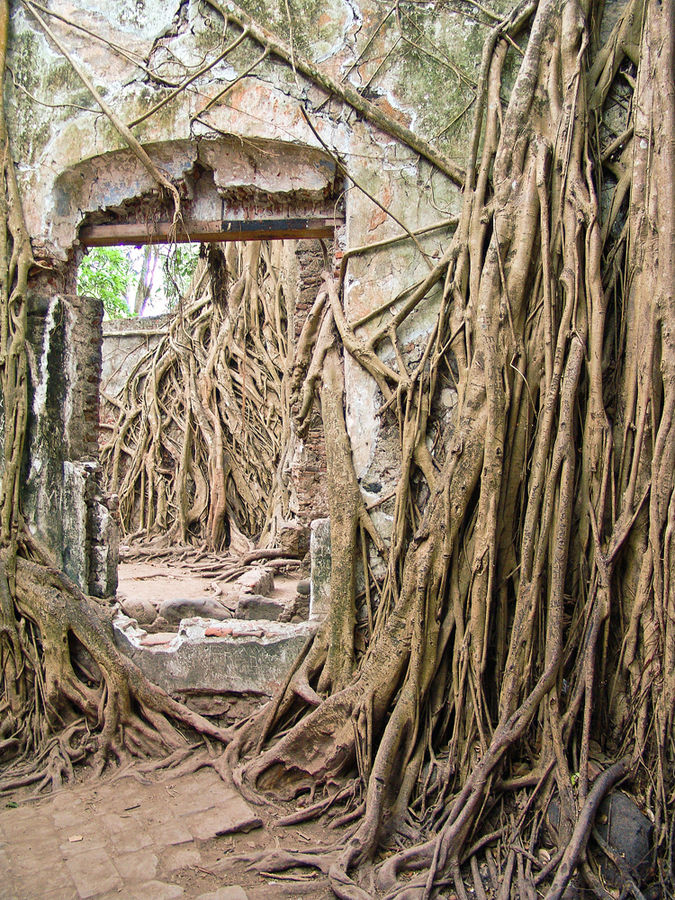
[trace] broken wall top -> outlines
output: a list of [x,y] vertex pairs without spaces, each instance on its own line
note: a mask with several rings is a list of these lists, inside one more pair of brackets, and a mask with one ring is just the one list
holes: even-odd
[[[98,106],[62,52],[64,47],[82,67],[100,94],[170,178],[182,184],[198,160],[214,172],[216,189],[229,201],[273,200],[281,205],[293,195],[309,204],[330,194],[336,175],[334,159],[323,149],[300,113],[303,106],[329,150],[338,154],[365,187],[414,228],[457,210],[457,189],[407,147],[369,125],[280,60],[270,56],[233,84],[261,55],[262,47],[247,38],[224,58],[222,51],[242,34],[207,3],[150,1],[94,2],[55,0],[41,23],[23,6],[13,5],[9,61],[13,77],[9,87],[10,128],[15,158],[19,159],[28,223],[37,253],[63,260],[86,213],[112,207],[156,189],[151,179]],[[470,124],[468,113],[448,135],[437,134],[471,101],[485,27],[458,12],[432,4],[402,6],[401,31],[375,2],[292,0],[291,4],[249,0],[243,4],[249,13],[336,80],[344,80],[396,120],[417,130],[440,149],[461,156]],[[352,224],[353,244],[400,232],[399,226],[363,196],[355,201],[359,216]],[[132,125],[189,78],[186,89],[138,125]],[[420,183],[433,189],[434,198],[420,198]],[[230,91],[218,102],[218,95],[230,84]]]

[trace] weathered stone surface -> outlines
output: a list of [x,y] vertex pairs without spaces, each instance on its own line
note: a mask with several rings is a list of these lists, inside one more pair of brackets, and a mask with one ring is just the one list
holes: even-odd
[[311,584],[309,580],[302,580],[298,582],[296,587],[297,593],[304,596],[308,596],[310,593]]
[[286,524],[281,527],[278,535],[279,546],[286,554],[300,558],[304,557],[309,549],[309,528],[300,525],[290,524]]
[[147,849],[133,852],[116,856],[114,862],[115,866],[120,874],[125,880],[138,881],[146,881],[156,875],[158,860],[156,855]]
[[88,483],[94,468],[93,464],[71,462],[70,460],[63,460],[63,507],[61,516],[63,528],[63,565],[65,573],[77,584],[86,590],[89,583],[89,548],[87,538],[87,528],[88,510],[87,505]]
[[221,620],[232,618],[232,613],[216,599],[206,598],[197,599],[169,599],[162,602],[159,607],[158,613],[169,623],[177,623],[186,618],[199,617]]
[[139,829],[137,823],[130,821],[129,826],[123,830],[111,833],[110,838],[115,851],[115,855],[135,852],[142,849],[150,846],[152,842],[150,835],[146,831]]
[[196,900],[248,900],[247,893],[239,884],[220,888],[215,891],[205,893],[199,896]]
[[131,618],[136,620],[141,625],[149,624],[154,621],[157,615],[157,610],[154,604],[147,599],[139,598],[125,598],[120,604],[124,614]]
[[[245,830],[260,824],[257,814],[236,791],[224,783],[210,767],[187,775],[174,774],[170,782],[141,784],[130,779],[111,781],[106,780],[66,786],[63,792],[26,807],[8,808],[0,803],[0,898],[10,900],[82,900],[86,898],[130,898],[166,900],[184,895],[192,897],[204,890],[192,878],[185,886],[185,869],[206,864],[189,824],[194,822],[196,834],[203,836]],[[211,890],[218,899],[239,900],[243,895],[236,884]]]
[[91,541],[89,583],[89,591],[95,596],[103,598],[114,597],[118,584],[119,533],[114,514],[118,506],[118,496],[113,494],[101,494],[93,498],[91,504],[89,526]]
[[[651,835],[653,827],[651,820],[643,814],[633,799],[621,791],[614,791],[605,798],[600,807],[596,821],[599,834],[624,860],[630,873],[640,878],[645,875],[649,867],[651,847]],[[623,883],[622,877],[611,862],[605,860],[602,864],[604,875],[612,885],[617,886]]]
[[118,872],[115,868],[109,855],[104,849],[95,849],[67,860],[66,864],[75,883],[80,898],[86,899],[108,891],[121,888],[122,882]]
[[150,836],[154,843],[158,844],[163,843],[170,847],[175,847],[192,842],[193,838],[192,834],[183,821],[176,820],[173,811],[170,811],[170,815],[173,820],[161,825],[157,826],[150,830]]
[[265,596],[269,596],[274,589],[274,579],[273,574],[270,570],[263,567],[255,567],[249,569],[237,579],[235,583],[242,591],[247,593]]
[[285,604],[281,601],[258,595],[243,595],[239,600],[236,609],[236,618],[241,619],[278,621],[286,609]]
[[154,880],[142,884],[136,889],[132,891],[131,896],[136,900],[173,900],[176,898],[184,896],[185,890],[179,885]]
[[[183,620],[177,633],[168,644],[144,647],[141,643],[147,634],[122,613],[113,620],[115,641],[122,651],[132,658],[152,681],[170,692],[185,690],[246,692],[271,694],[282,682],[315,625],[306,622],[295,624],[258,621],[253,636],[251,622],[233,618],[225,624],[217,620],[201,619]],[[205,635],[210,628],[215,636]]]
[[216,836],[240,832],[245,832],[262,827],[262,820],[252,812],[243,801],[233,798],[232,800],[220,807],[193,814],[185,817],[186,822],[197,840],[208,840]]
[[201,852],[192,846],[188,847],[178,847],[169,847],[162,856],[162,867],[163,871],[170,873],[189,866],[199,866],[202,861]]
[[117,529],[100,486],[100,470],[97,461],[101,318],[103,309],[99,300],[75,295],[49,295],[38,292],[30,296],[28,340],[35,358],[32,372],[26,476],[22,496],[26,517],[33,530],[50,548],[64,571],[86,592],[101,597],[113,596],[116,587]]
[[311,523],[311,538],[310,543],[311,565],[310,590],[310,604],[309,611],[310,619],[322,620],[328,614],[330,607],[330,574],[331,568],[330,519],[317,519]]
[[101,388],[108,396],[117,397],[122,390],[129,372],[148,350],[154,348],[168,329],[170,315],[136,317],[129,319],[117,319],[103,322]]

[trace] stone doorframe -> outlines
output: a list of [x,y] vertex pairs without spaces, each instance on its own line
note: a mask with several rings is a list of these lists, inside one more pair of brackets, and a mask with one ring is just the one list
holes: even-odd
[[[51,198],[47,196],[48,239],[41,248],[46,265],[29,285],[30,407],[26,468],[22,501],[30,527],[47,543],[59,565],[85,591],[99,597],[114,596],[117,583],[117,541],[113,507],[101,490],[98,451],[99,392],[101,373],[102,310],[99,301],[75,295],[76,271],[86,245],[166,242],[171,212],[148,173],[129,150],[119,150],[81,161],[58,175]],[[277,142],[234,138],[168,142],[145,147],[155,164],[171,177],[182,197],[183,224],[177,238],[241,239],[243,234],[272,238],[335,235],[340,240],[342,185],[334,161],[316,149]],[[319,431],[294,460],[299,503],[308,518],[320,514],[313,485],[325,464]],[[304,249],[297,253],[300,271],[299,313],[306,305],[316,277],[313,256]]]

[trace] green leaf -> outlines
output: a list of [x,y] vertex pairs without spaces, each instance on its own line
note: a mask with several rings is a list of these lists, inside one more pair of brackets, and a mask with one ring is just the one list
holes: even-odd
[[133,271],[129,253],[117,247],[102,247],[91,249],[83,259],[78,269],[77,288],[78,294],[91,296],[102,301],[106,316],[111,319],[131,317],[131,313],[128,307],[126,298],[133,275]]

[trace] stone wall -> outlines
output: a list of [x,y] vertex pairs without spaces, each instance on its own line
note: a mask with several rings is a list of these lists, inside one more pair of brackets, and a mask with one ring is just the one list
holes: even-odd
[[66,573],[83,589],[97,596],[109,596],[115,592],[117,580],[117,534],[108,500],[101,489],[98,461],[99,384],[101,367],[101,303],[90,298],[54,293],[43,285],[41,291],[33,292],[29,298],[28,333],[31,361],[30,408],[28,426],[28,458],[22,498],[27,520],[34,533],[48,545]]
[[161,338],[167,331],[170,315],[166,315],[113,320],[103,322],[102,331],[101,393],[111,397],[117,397],[123,388],[129,374],[147,351],[155,348]]
[[[446,221],[459,211],[459,191],[453,180],[419,154],[273,55],[261,59],[261,46],[247,38],[225,59],[221,51],[241,33],[210,5],[193,0],[71,0],[54,0],[49,9],[65,18],[48,17],[52,37],[26,6],[12,4],[9,58],[13,79],[7,86],[10,134],[34,252],[48,267],[64,265],[72,274],[82,225],[122,221],[132,204],[147,211],[148,221],[169,212],[154,179],[99,108],[57,43],[67,48],[120,119],[129,124],[155,165],[177,186],[187,212],[229,219],[253,216],[332,215],[340,202],[346,219],[341,253]],[[462,164],[471,124],[471,106],[486,25],[451,5],[404,3],[398,16],[383,17],[379,0],[241,0],[245,10],[339,83],[348,84],[377,108]],[[74,372],[68,384],[41,375],[75,349],[60,323],[87,316],[76,300],[45,297],[42,313],[33,315],[36,353],[34,392],[40,411],[30,449],[28,496],[43,503],[64,471],[61,460],[80,464],[93,450],[94,401],[88,389],[90,374]],[[349,257],[344,288],[345,311],[352,322],[398,296],[426,274],[447,241],[448,224],[418,237],[426,257],[407,239],[382,254],[361,253]],[[345,361],[346,417],[359,479],[368,502],[387,496],[399,474],[398,445],[379,420],[381,397],[373,380],[348,357]],[[297,503],[308,517],[321,513],[322,448],[316,418],[295,464]],[[414,364],[432,321],[442,285],[399,329],[405,362]],[[391,503],[381,502],[376,513],[379,526],[386,535]],[[185,92],[172,100],[170,86],[189,79]],[[316,281],[299,300],[299,309],[310,304]],[[364,339],[382,320],[382,315],[359,330]],[[41,520],[40,528],[57,533],[62,525]],[[398,366],[392,349],[384,348],[383,359]],[[495,10],[509,10],[512,0],[497,0]],[[38,469],[50,476],[39,486]],[[68,19],[90,31],[74,29]]]
[[[290,477],[295,494],[296,516],[303,525],[308,525],[312,521],[327,515],[328,505],[326,490],[326,455],[322,422],[318,400],[315,399],[310,417],[308,430],[302,439],[297,439],[291,462]],[[322,283],[324,273],[331,263],[333,250],[318,241],[298,241],[295,253],[298,267],[297,292],[295,311],[295,336],[297,340]]]

